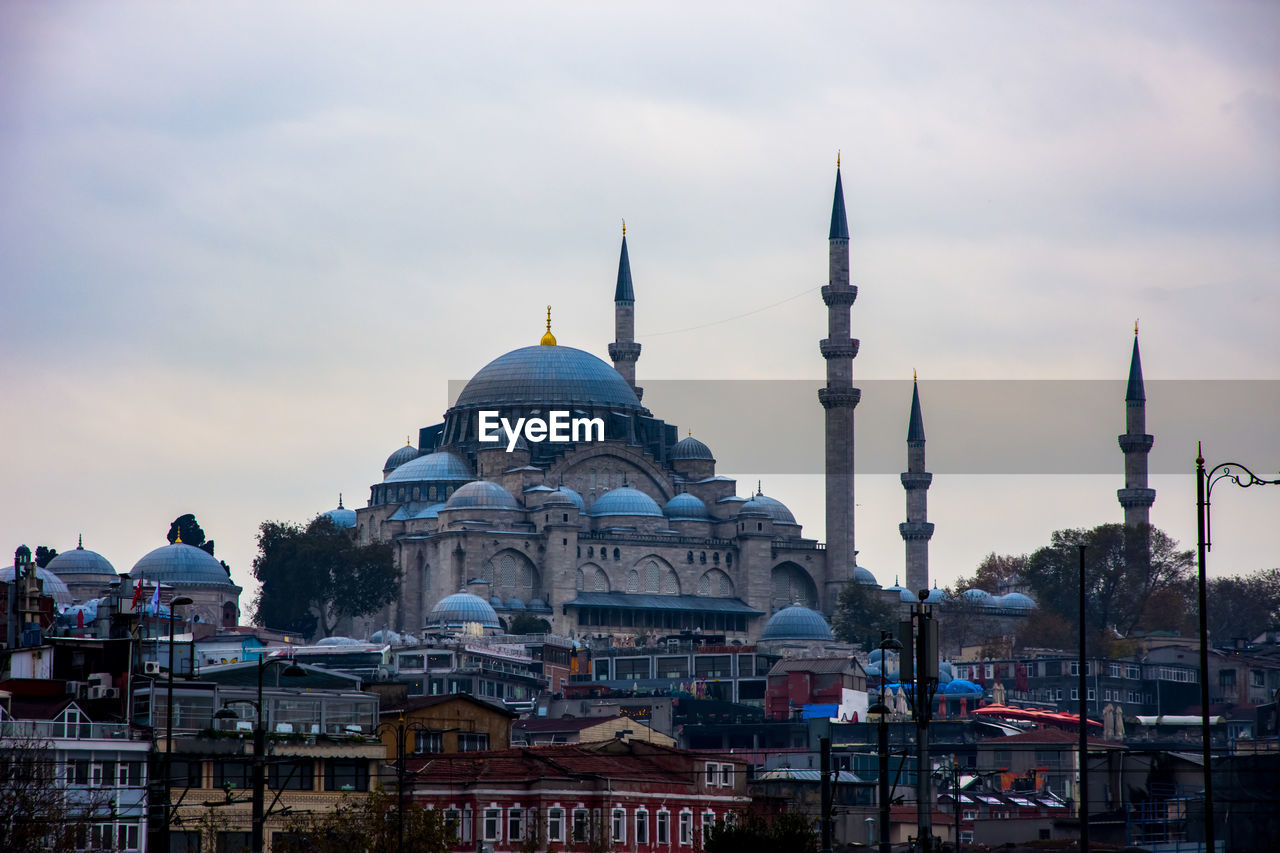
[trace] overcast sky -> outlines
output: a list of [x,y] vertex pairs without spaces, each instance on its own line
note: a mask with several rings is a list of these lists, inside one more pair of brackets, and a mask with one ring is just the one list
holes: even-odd
[[[445,410],[448,379],[465,379],[502,352],[537,342],[548,302],[559,342],[607,357],[621,219],[626,218],[635,283],[640,385],[664,379],[821,379],[827,232],[836,152],[842,151],[855,284],[856,377],[872,381],[921,375],[929,429],[928,380],[1124,379],[1137,317],[1147,380],[1256,380],[1256,400],[1210,405],[1200,428],[1211,465],[1247,446],[1259,475],[1280,469],[1280,6],[1274,3],[596,4],[87,3],[0,4],[0,542],[73,548],[78,534],[123,572],[163,540],[172,518],[193,511],[240,583],[248,584],[257,524],[267,519],[304,521],[338,502],[363,506],[388,454]],[[1029,552],[1060,528],[1120,521],[1122,390],[1112,412],[1066,424],[1114,448],[1114,472],[938,475],[930,493],[933,575],[945,586],[988,552]],[[1280,487],[1240,490],[1216,491],[1211,574],[1276,567]],[[859,477],[858,560],[888,584],[903,570],[903,491],[891,472]],[[1147,429],[1184,474],[1154,477],[1153,521],[1189,547],[1195,545],[1193,446],[1170,448],[1176,381],[1163,400],[1152,391]],[[766,492],[790,504],[809,535],[824,538],[821,477],[764,472]],[[805,415],[779,442],[821,443],[820,418]],[[657,413],[718,446],[685,411]],[[908,397],[861,405],[890,407],[905,431]],[[746,493],[759,472],[722,470]],[[902,471],[903,456],[862,468]]]

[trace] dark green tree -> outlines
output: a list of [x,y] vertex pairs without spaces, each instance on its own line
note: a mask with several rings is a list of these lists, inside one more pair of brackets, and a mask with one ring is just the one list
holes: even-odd
[[[1168,607],[1169,592],[1183,587],[1192,570],[1193,556],[1190,550],[1179,550],[1177,542],[1156,528],[1146,528],[1150,535],[1150,561],[1126,559],[1126,527],[1121,524],[1106,524],[1090,529],[1070,529],[1053,532],[1049,545],[1038,549],[1027,558],[1023,576],[1040,608],[1059,615],[1070,625],[1078,626],[1079,545],[1086,545],[1086,617],[1088,630],[1093,634],[1128,637],[1136,630],[1176,630],[1181,626],[1180,613]],[[1163,605],[1158,611],[1152,604],[1159,601]]]
[[1280,626],[1280,569],[1273,568],[1248,574],[1208,579],[1207,593],[1209,634],[1215,644],[1225,644],[1236,638],[1254,639],[1266,630]]
[[736,813],[737,822],[729,823],[722,819],[709,829],[703,842],[704,853],[791,853],[816,853],[818,845],[818,836],[810,817],[797,812],[786,812],[768,817],[754,810],[744,814]]
[[[211,556],[215,556],[215,540],[207,539],[205,533],[195,518],[194,514],[189,513],[180,516],[171,523],[166,539],[172,544],[176,542],[180,535],[182,543],[200,548]],[[230,577],[230,567],[224,560],[218,561]]]
[[550,633],[551,627],[548,621],[528,613],[520,613],[512,619],[507,629],[508,633],[515,635]]
[[[287,821],[285,829],[272,843],[274,853],[399,853],[398,798],[379,788],[366,796],[348,795],[334,811],[302,813],[292,817]],[[403,853],[448,853],[455,843],[452,831],[445,826],[442,810],[425,808],[407,801],[404,816]]]
[[38,568],[44,568],[59,554],[56,549],[41,545],[36,548],[34,560]]
[[897,617],[891,606],[883,601],[877,588],[852,581],[846,584],[839,594],[833,618],[833,634],[837,640],[866,648],[875,648],[879,643],[881,630],[892,630],[896,628]]
[[338,527],[326,516],[318,516],[305,527],[285,522],[265,522],[260,525],[257,554],[253,562],[253,571],[261,586],[255,605],[254,624],[331,637],[339,619],[373,613],[391,601],[398,591],[399,572],[394,563],[391,546],[385,544],[357,545],[346,530]]

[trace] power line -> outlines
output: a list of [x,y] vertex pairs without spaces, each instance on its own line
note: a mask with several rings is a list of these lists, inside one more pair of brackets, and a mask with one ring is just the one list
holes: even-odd
[[742,319],[780,306],[820,289],[821,285],[804,290],[771,304],[760,307],[744,313],[688,327],[644,334],[644,337],[649,338],[671,335],[694,331]]

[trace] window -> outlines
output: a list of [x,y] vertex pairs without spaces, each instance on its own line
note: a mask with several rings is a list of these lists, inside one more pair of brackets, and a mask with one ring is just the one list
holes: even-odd
[[589,815],[586,809],[577,808],[573,811],[572,818],[572,837],[574,842],[579,843],[584,843],[588,840],[590,827],[589,826]]
[[508,811],[508,841],[519,841],[523,839],[524,814],[522,808],[514,807]]
[[1128,679],[1132,679],[1137,680],[1141,678],[1141,671],[1139,666],[1135,665],[1126,665],[1125,670],[1125,677]]
[[1219,673],[1219,679],[1220,687],[1225,688],[1234,688],[1236,684],[1236,673],[1235,669],[1222,669]]
[[611,840],[615,843],[624,843],[626,839],[626,813],[624,809],[620,808],[616,808],[612,811],[611,828]]
[[706,766],[706,786],[713,786],[718,783],[719,771],[719,765],[714,763],[708,763]]
[[465,805],[463,810],[462,825],[462,842],[467,843],[472,841],[473,825],[473,814],[470,805]]
[[559,842],[563,841],[564,827],[564,810],[561,808],[552,808],[548,810],[547,839],[550,842]]
[[1118,663],[1108,663],[1108,677],[1120,678],[1122,671],[1122,665]]
[[[1064,697],[1064,693],[1063,689],[1059,688],[1056,691],[1056,700],[1062,700]],[[1078,698],[1073,696],[1072,698]]]
[[734,768],[732,764],[722,764],[720,768],[720,785],[728,787],[732,787],[733,783],[733,772]]
[[501,809],[496,808],[486,808],[483,813],[483,839],[486,841],[497,841],[501,840]]
[[251,763],[247,761],[225,760],[213,761],[213,787],[218,788],[227,788],[248,789],[252,787],[252,774]]
[[1069,664],[1069,674],[1073,676],[1078,676],[1079,672],[1079,661],[1071,661]]
[[656,834],[656,843],[660,845],[669,845],[670,841],[669,812],[665,809],[657,812],[656,819],[657,823]]
[[977,810],[964,810],[962,814],[964,820],[975,820],[977,816]]
[[1072,688],[1070,691],[1070,700],[1079,700],[1079,692],[1077,688]]
[[141,787],[143,784],[143,766],[142,762],[129,761],[120,763],[120,785],[128,787]]
[[233,831],[219,831],[216,838],[215,853],[249,853],[252,849],[252,836],[251,832]]
[[309,791],[314,789],[314,763],[309,760],[285,761],[273,760],[269,767],[268,780],[268,786],[273,790],[302,790]]
[[89,785],[90,762],[86,760],[74,760],[69,763],[68,770],[68,780],[71,784],[80,785]]
[[693,816],[691,812],[683,811],[679,814],[679,845],[692,845],[692,840]]
[[702,842],[705,846],[709,835],[713,829],[715,824],[715,814],[711,811],[704,811],[701,816],[701,824],[700,829]]
[[1265,687],[1265,673],[1261,670],[1250,670],[1250,679],[1252,687],[1260,688]]
[[444,822],[446,834],[452,837],[456,840],[460,838],[460,831],[461,813],[455,808],[450,807],[444,811]]
[[1090,688],[1087,691],[1087,701],[1091,702],[1095,700],[1095,693],[1094,689]]
[[441,732],[416,731],[415,736],[414,753],[443,753],[443,738]]
[[328,791],[356,791],[367,792],[369,788],[369,770],[367,761],[358,760],[330,759],[326,764],[325,771],[325,784],[324,789]]
[[649,842],[649,827],[648,814],[647,810],[641,808],[636,810],[635,815],[635,843],[638,845],[647,845]]
[[486,733],[460,733],[458,736],[458,748],[460,752],[473,751],[483,751],[489,749],[489,735]]

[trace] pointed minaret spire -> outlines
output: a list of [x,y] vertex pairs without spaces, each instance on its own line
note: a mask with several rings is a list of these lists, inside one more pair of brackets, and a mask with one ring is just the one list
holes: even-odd
[[1145,433],[1145,407],[1146,401],[1138,341],[1138,327],[1135,321],[1134,338],[1126,394],[1126,433],[1117,437],[1124,456],[1125,487],[1118,490],[1117,497],[1123,508],[1126,531],[1126,559],[1132,563],[1145,564],[1150,562],[1150,510],[1155,498],[1155,490],[1148,487],[1148,455],[1154,442],[1153,436]]
[[934,532],[934,525],[927,521],[927,492],[931,484],[932,474],[925,470],[925,437],[917,377],[913,370],[913,390],[907,434],[908,470],[900,475],[906,495],[906,521],[898,526],[906,547],[906,571],[907,587],[913,594],[929,588],[929,561],[928,544]]
[[609,353],[615,368],[635,391],[637,397],[641,397],[643,389],[636,385],[635,366],[642,346],[634,341],[634,292],[626,236],[626,225],[623,219],[622,228],[622,239],[615,292],[615,341],[609,345]]
[[857,355],[859,342],[851,337],[851,307],[857,297],[857,288],[851,284],[849,270],[849,235],[838,154],[829,241],[829,283],[821,288],[822,296],[828,312],[828,337],[820,341],[820,351],[826,362],[826,385],[819,390],[819,400],[824,409],[825,423],[826,561],[822,595],[822,611],[827,614],[833,613],[837,597],[846,582],[854,577],[856,553],[854,530],[854,410],[860,398],[860,390],[853,386],[853,360]]

